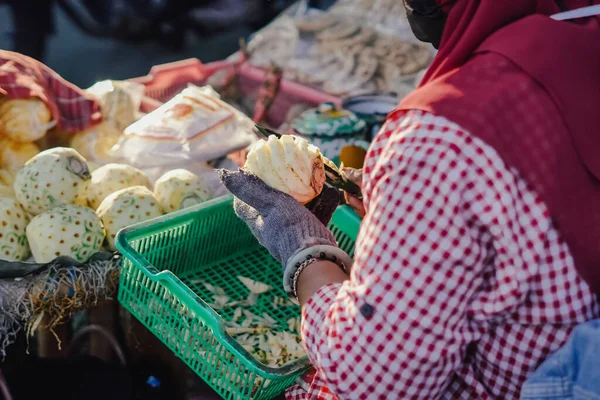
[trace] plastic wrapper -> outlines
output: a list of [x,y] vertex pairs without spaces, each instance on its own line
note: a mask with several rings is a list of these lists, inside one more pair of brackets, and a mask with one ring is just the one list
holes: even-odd
[[110,153],[118,161],[142,169],[165,168],[171,169],[186,168],[189,162],[203,162],[221,157],[231,152],[245,148],[257,141],[252,120],[221,100],[219,94],[209,86],[199,87],[190,85],[168,102],[128,127]]
[[300,32],[296,25],[295,20],[291,17],[283,15],[274,21],[264,29],[256,33],[249,44],[247,50],[251,57],[251,64],[262,67],[268,67],[274,64],[280,66],[288,66],[288,62],[294,55],[297,46],[304,44],[300,40]]
[[402,1],[394,0],[338,0],[333,6],[328,9],[328,13],[332,14],[361,20],[367,25],[394,36],[406,40],[414,40],[414,35],[407,20],[404,6]]
[[102,109],[103,121],[112,125],[120,132],[137,120],[137,113],[141,104],[145,88],[142,84],[131,82],[108,80],[97,82],[86,91],[93,95],[99,100]]
[[364,94],[377,93],[392,93],[405,94],[407,86],[413,89],[416,75],[430,64],[434,54],[433,48],[429,45],[416,41],[402,12],[395,17],[396,26],[405,26],[409,31],[387,29],[385,23],[372,21],[365,17],[366,11],[361,14],[345,12],[346,8],[341,7],[335,12],[331,11],[325,12],[311,10],[305,15],[284,15],[257,33],[250,41],[247,48],[250,58],[250,64],[264,69],[274,64],[284,68],[284,78],[302,83],[342,98]]

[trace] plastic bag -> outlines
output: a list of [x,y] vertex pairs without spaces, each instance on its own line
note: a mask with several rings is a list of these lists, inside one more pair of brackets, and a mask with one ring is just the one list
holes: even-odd
[[87,89],[87,92],[93,95],[99,100],[102,110],[103,122],[112,124],[118,131],[122,131],[127,127],[137,120],[137,113],[139,109],[144,95],[145,87],[143,84],[123,81],[105,80],[97,83]]
[[248,45],[247,50],[252,57],[251,63],[256,66],[263,67],[269,67],[273,64],[280,66],[286,66],[289,60],[293,57],[297,46],[301,44],[299,36],[300,32],[295,23],[294,19],[287,16],[283,15],[271,23],[267,28],[257,32]]
[[348,17],[355,19],[359,19],[364,25],[372,27],[380,31],[394,36],[401,39],[410,41],[415,40],[414,35],[406,18],[406,14],[404,6],[401,1],[395,0],[338,0],[328,11],[330,14]]
[[[360,14],[345,12],[353,8],[346,5],[334,11],[323,12],[312,10],[303,15],[285,15],[256,34],[248,45],[250,64],[263,68],[273,63],[284,68],[284,78],[315,87],[323,91],[343,98],[363,94],[405,92],[403,82],[413,81],[415,75],[430,64],[434,53],[431,46],[417,41],[412,34],[403,13],[398,13],[397,17],[384,16],[396,20],[396,25],[405,27],[394,31],[389,29],[383,22],[373,22],[364,16],[371,15],[365,11]],[[373,0],[369,3],[377,3],[384,0]],[[397,6],[390,5],[395,10]]]
[[209,86],[199,87],[190,85],[172,99],[154,111],[146,115],[126,129],[116,145],[111,150],[111,155],[120,162],[144,169],[161,167],[186,168],[189,162],[201,162],[219,158],[231,152],[245,148],[254,143],[258,139],[253,132],[253,122],[247,116],[220,100],[220,96]]

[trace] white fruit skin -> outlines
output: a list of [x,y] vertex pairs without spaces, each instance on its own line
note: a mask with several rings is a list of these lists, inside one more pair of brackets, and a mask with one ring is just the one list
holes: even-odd
[[0,197],[0,259],[10,261],[22,261],[27,259],[30,254],[30,249],[26,237],[26,228],[29,221],[29,217],[16,200],[16,199],[8,197]]
[[65,204],[81,203],[80,199],[85,195],[85,189],[90,178],[84,179],[72,172],[68,168],[69,159],[73,157],[87,168],[86,160],[73,149],[65,148],[53,148],[40,153],[28,161],[22,169],[18,172],[13,185],[16,197],[26,211],[33,215],[37,215],[54,207]]
[[178,169],[167,172],[156,181],[154,187],[154,194],[164,212],[167,213],[177,211],[182,208],[181,201],[189,195],[194,195],[198,197],[199,202],[207,201],[211,198],[211,194],[199,177],[191,172],[184,169]]
[[260,140],[253,146],[248,155],[244,168],[256,175],[268,185],[290,195],[302,204],[306,204],[319,194],[312,186],[313,170],[315,163],[323,163],[323,158],[318,148],[308,143],[305,139],[288,135],[284,135],[279,139],[272,135],[266,141]]
[[59,256],[69,256],[79,261],[85,261],[96,252],[100,250],[104,239],[104,229],[98,216],[90,208],[72,205],[63,205],[52,209],[33,218],[26,230],[31,251],[37,263],[47,263]]
[[97,209],[101,203],[108,195],[125,188],[135,186],[144,186],[149,188],[150,185],[147,176],[141,170],[128,165],[111,163],[103,166],[92,172],[92,177],[90,185],[88,189],[87,198],[90,208]]
[[151,191],[144,186],[135,186],[122,189],[110,195],[104,199],[96,211],[105,226],[107,242],[110,250],[116,250],[115,243],[115,239],[117,234],[121,229],[136,223],[145,221],[162,215],[163,214],[158,202]]

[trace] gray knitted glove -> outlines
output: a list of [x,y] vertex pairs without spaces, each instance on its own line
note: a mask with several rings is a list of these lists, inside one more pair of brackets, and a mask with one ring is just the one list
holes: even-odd
[[218,170],[221,181],[230,192],[235,196],[234,207],[237,216],[244,220],[261,245],[268,249],[272,256],[282,264],[284,269],[284,276],[288,276],[301,259],[312,256],[337,260],[349,266],[351,260],[337,245],[335,238],[326,226],[339,203],[339,194],[337,190],[329,188],[325,188],[319,197],[308,205],[314,212],[301,204],[292,197],[267,185],[255,175],[242,169],[236,171]]

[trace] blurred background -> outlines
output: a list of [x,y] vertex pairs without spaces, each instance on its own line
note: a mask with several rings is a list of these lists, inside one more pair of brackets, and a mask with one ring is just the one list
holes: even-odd
[[[289,0],[5,0],[0,2],[0,23],[3,29],[0,39],[0,48],[17,51],[41,60],[68,80],[84,88],[104,78],[123,79],[145,75],[153,65],[194,57],[206,62],[223,59],[239,49],[239,40],[265,25],[294,2]],[[313,7],[326,8],[336,1],[321,0],[317,1],[305,1]]]

